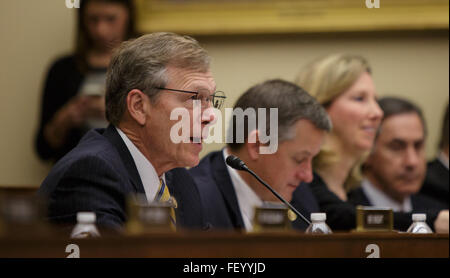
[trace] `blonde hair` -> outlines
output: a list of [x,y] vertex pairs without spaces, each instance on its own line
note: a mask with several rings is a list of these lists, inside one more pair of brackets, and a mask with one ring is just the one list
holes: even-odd
[[[359,78],[362,73],[366,72],[371,73],[370,67],[367,61],[364,57],[356,55],[338,54],[326,56],[314,61],[306,66],[297,77],[295,82],[314,97],[326,108],[340,95],[353,85],[354,82]],[[319,169],[339,162],[339,158],[336,153],[330,147],[325,144],[318,155],[314,158],[313,163],[314,169]],[[345,189],[349,190],[359,183],[361,179],[360,166],[365,157],[364,155],[353,168],[344,185]]]

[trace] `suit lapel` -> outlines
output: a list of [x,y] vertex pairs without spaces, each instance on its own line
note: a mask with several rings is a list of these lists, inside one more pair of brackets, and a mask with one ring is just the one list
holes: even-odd
[[130,181],[134,188],[137,193],[141,193],[145,195],[144,188],[136,166],[134,161],[127,147],[114,126],[110,124],[107,128],[103,134],[111,143],[117,150],[128,173],[130,177]]
[[447,184],[443,183],[444,182],[437,183],[437,186],[442,190],[448,192],[449,188],[448,190],[449,171],[446,167],[441,161],[437,160],[436,161],[436,166],[435,164],[436,172],[439,173],[439,178],[445,181],[447,181]]
[[367,196],[362,188],[363,187],[361,187],[357,189],[357,193],[359,200],[359,204],[365,206],[373,206],[369,200]]
[[239,228],[244,228],[244,224],[238,203],[236,193],[230,176],[228,172],[226,164],[223,157],[222,152],[217,152],[215,156],[212,161],[213,176],[215,180],[218,187],[222,193],[228,209],[233,218],[232,221],[235,226]]

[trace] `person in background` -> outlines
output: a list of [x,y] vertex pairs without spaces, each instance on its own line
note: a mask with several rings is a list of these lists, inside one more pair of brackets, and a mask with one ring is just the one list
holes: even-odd
[[[359,205],[381,207],[387,207],[396,212],[426,213],[429,219],[436,219],[437,214],[446,207],[431,199],[418,193],[425,177],[426,167],[425,149],[426,135],[426,127],[422,112],[417,106],[406,100],[392,97],[387,97],[379,100],[379,104],[384,113],[384,117],[381,124],[372,150],[362,167],[364,178],[360,187],[349,193],[349,199],[352,204]],[[448,210],[441,213],[448,214]],[[429,224],[434,227],[434,222]]]
[[[225,160],[230,155],[234,155],[240,158],[251,169],[278,192],[285,200],[290,201],[295,187],[301,192],[301,202],[296,209],[308,217],[310,212],[318,212],[318,206],[307,184],[300,186],[300,182],[309,182],[312,178],[311,162],[313,157],[318,153],[326,132],[330,131],[331,125],[325,110],[309,95],[303,89],[290,82],[276,79],[266,81],[250,88],[239,98],[234,108],[235,113],[239,108],[243,111],[263,109],[266,113],[266,124],[265,129],[249,123],[252,118],[258,124],[259,113],[255,113],[255,117],[239,118],[233,115],[233,128],[229,130],[228,137],[232,136],[233,140],[227,140],[228,144],[222,151],[216,151],[209,154],[202,159],[199,165],[189,170],[194,179],[199,190],[206,217],[210,227],[214,229],[244,229],[251,232],[253,226],[254,206],[260,206],[265,202],[280,202],[272,193],[248,173],[236,170],[226,164]],[[268,143],[262,143],[261,134],[270,134],[271,128],[269,121],[269,108],[278,108],[278,143],[276,151],[270,154],[261,152],[261,147],[272,144],[275,139]],[[306,230],[306,225],[298,218],[294,223],[294,227]],[[240,130],[243,134],[243,139],[240,143],[237,134]]]
[[[333,230],[350,230],[356,228],[356,207],[348,201],[347,192],[359,185],[361,181],[360,166],[369,152],[372,148],[377,131],[383,117],[383,113],[377,102],[377,95],[369,64],[365,58],[357,55],[337,54],[332,54],[317,60],[306,66],[298,76],[296,82],[318,100],[326,109],[332,122],[333,128],[332,132],[328,134],[323,147],[320,152],[313,160],[314,178],[310,185],[313,193],[319,204],[320,210],[327,214],[327,222]],[[394,213],[394,229],[406,230],[411,222],[411,215],[403,213]],[[301,203],[298,192],[294,192],[292,204]]]
[[44,160],[56,161],[73,148],[87,131],[92,128],[106,127],[104,96],[105,92],[105,85],[106,69],[110,62],[113,51],[122,41],[135,37],[134,13],[133,0],[82,0],[78,12],[78,25],[76,37],[75,53],[61,58],[54,62],[47,75],[42,97],[40,121],[35,140],[35,148],[39,157]]
[[425,180],[424,184],[421,189],[420,193],[430,197],[442,203],[448,210],[449,206],[449,137],[449,106],[447,105],[441,131],[441,139],[439,145],[440,151],[437,158],[427,164],[427,171]]
[[[110,124],[106,129],[92,129],[84,136],[76,147],[57,162],[41,185],[38,193],[48,200],[48,217],[51,222],[59,224],[75,224],[77,211],[93,211],[97,217],[97,224],[102,227],[119,230],[128,219],[126,200],[131,195],[139,195],[149,202],[170,202],[172,209],[172,221],[179,227],[200,229],[204,227],[199,194],[192,179],[184,167],[192,167],[198,164],[203,138],[193,137],[193,123],[198,121],[201,134],[207,134],[207,125],[214,120],[214,115],[209,108],[220,103],[224,98],[217,100],[215,92],[216,86],[210,70],[210,57],[194,38],[169,33],[153,33],[123,43],[113,57],[107,73],[106,90],[106,116]],[[182,142],[172,141],[172,130],[179,122],[170,119],[173,110],[183,110],[191,126],[184,127],[188,132],[182,132]],[[201,105],[203,113],[193,113],[195,103]]]

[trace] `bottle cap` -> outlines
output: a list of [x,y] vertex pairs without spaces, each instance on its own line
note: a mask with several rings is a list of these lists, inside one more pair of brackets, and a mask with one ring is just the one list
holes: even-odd
[[311,213],[311,220],[314,221],[325,221],[326,219],[326,213]]
[[96,214],[93,212],[78,212],[77,215],[77,220],[78,222],[87,223],[95,223],[96,219]]
[[425,221],[426,219],[426,214],[412,214],[412,220],[415,221]]

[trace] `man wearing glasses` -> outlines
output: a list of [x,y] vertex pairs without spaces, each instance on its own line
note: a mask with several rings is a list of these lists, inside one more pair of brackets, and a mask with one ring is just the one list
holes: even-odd
[[[39,193],[47,196],[49,203],[49,219],[57,223],[74,223],[78,211],[92,211],[96,213],[98,225],[110,228],[119,228],[127,221],[126,204],[127,196],[131,194],[143,194],[148,202],[157,201],[165,202],[171,201],[175,208],[175,214],[170,216],[177,226],[193,228],[203,228],[203,219],[198,191],[188,173],[183,167],[191,167],[199,164],[199,155],[204,137],[193,135],[193,122],[201,123],[201,134],[207,134],[207,125],[215,119],[211,107],[220,108],[225,98],[224,94],[219,92],[215,93],[216,85],[209,69],[210,59],[205,50],[192,38],[169,33],[153,33],[122,44],[115,54],[108,69],[106,87],[106,116],[110,124],[108,128],[92,130],[86,134],[77,147],[60,160],[54,167],[41,186]],[[190,132],[184,143],[173,143],[170,137],[171,128],[178,122],[170,119],[171,112],[177,108],[186,109],[190,116]],[[193,113],[195,104],[201,104],[202,113]]]

